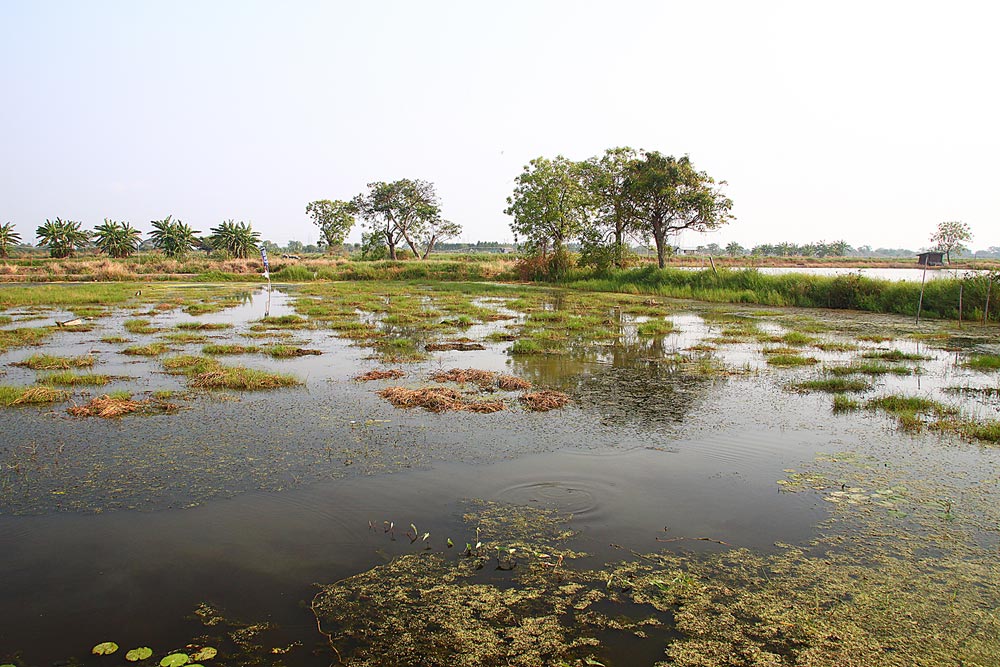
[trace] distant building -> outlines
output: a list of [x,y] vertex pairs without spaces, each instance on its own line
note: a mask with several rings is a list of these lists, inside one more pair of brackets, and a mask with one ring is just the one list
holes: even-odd
[[943,266],[943,257],[944,253],[941,251],[929,251],[918,254],[918,265],[923,266]]

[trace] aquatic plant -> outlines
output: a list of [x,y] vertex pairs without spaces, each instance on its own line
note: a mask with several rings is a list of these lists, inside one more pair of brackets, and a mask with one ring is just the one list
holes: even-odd
[[239,355],[255,353],[262,349],[258,346],[249,346],[234,344],[209,344],[202,347],[202,353],[209,355]]
[[93,366],[97,359],[92,355],[87,355],[72,357],[66,357],[47,354],[34,354],[19,362],[16,362],[12,365],[26,367],[35,370],[67,370],[73,368],[84,368]]
[[46,404],[66,400],[70,394],[66,391],[44,386],[20,387],[0,386],[0,405],[7,407],[14,406],[36,404]]
[[103,642],[96,645],[92,648],[92,654],[97,655],[109,655],[118,651],[119,647],[115,642]]
[[767,361],[768,365],[779,367],[790,367],[812,365],[819,363],[819,360],[814,357],[805,357],[800,355],[786,354],[775,354],[767,356]]
[[363,382],[390,379],[398,379],[406,376],[404,371],[397,369],[392,369],[382,370],[376,369],[353,377],[355,381]]
[[659,319],[651,319],[641,323],[637,327],[637,334],[640,336],[661,336],[669,334],[673,332],[674,328],[673,322],[669,320]]
[[192,387],[207,389],[230,389],[246,391],[264,390],[295,386],[302,384],[300,380],[290,375],[270,372],[247,368],[242,366],[232,367],[222,365],[197,374],[189,381]]
[[893,350],[876,350],[863,352],[862,356],[867,359],[877,359],[885,361],[891,361],[895,362],[904,361],[914,361],[931,360],[931,356],[914,353],[906,353],[894,348]]
[[148,647],[140,647],[129,650],[126,654],[126,661],[135,662],[148,659],[153,655],[152,649]]
[[970,357],[962,362],[962,366],[971,369],[983,371],[989,371],[1000,370],[1000,355],[990,354],[977,354]]
[[139,334],[146,334],[158,332],[159,329],[152,326],[150,319],[140,318],[133,318],[125,321],[123,326],[128,333]]
[[791,386],[798,391],[819,391],[835,393],[850,392],[862,392],[871,389],[871,384],[867,381],[862,379],[838,377],[831,378],[822,378],[800,382]]
[[891,374],[901,376],[905,376],[913,374],[914,370],[908,366],[898,365],[887,365],[882,363],[871,361],[866,362],[855,362],[845,365],[834,365],[825,367],[824,372],[836,376],[840,376],[857,374],[876,375],[882,375]]
[[833,413],[840,413],[856,411],[862,407],[861,403],[845,394],[836,394],[833,398]]
[[122,354],[134,356],[158,356],[172,350],[167,344],[158,342],[139,346],[130,346],[121,350]]
[[78,374],[71,371],[62,371],[60,372],[49,373],[39,377],[38,382],[45,384],[50,384],[66,386],[102,386],[110,383],[113,379],[109,375],[88,373]]

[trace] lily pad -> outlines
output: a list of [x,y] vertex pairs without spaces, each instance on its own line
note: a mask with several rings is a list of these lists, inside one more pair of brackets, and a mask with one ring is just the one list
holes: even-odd
[[216,648],[212,647],[204,647],[191,655],[191,660],[200,661],[209,660],[216,657],[218,652]]
[[139,647],[128,651],[125,656],[128,661],[134,662],[147,659],[152,656],[153,652],[151,648],[147,647]]
[[159,663],[161,667],[181,667],[191,662],[189,655],[182,653],[175,653],[165,656]]
[[96,655],[109,655],[118,651],[119,647],[115,642],[103,642],[93,646],[92,653]]

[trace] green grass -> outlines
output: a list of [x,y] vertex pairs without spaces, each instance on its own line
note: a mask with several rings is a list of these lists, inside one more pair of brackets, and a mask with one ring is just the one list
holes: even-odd
[[672,333],[674,329],[673,323],[668,320],[656,319],[652,319],[639,324],[637,328],[637,333],[639,336],[650,337],[663,336]]
[[165,334],[162,338],[173,343],[181,344],[202,343],[208,340],[207,336],[191,331],[178,331]]
[[231,344],[209,344],[202,347],[202,353],[209,355],[233,355],[250,354],[260,352],[261,348],[259,346]]
[[16,307],[41,306],[59,306],[72,308],[76,306],[98,305],[105,306],[121,304],[129,300],[137,289],[137,285],[124,283],[95,283],[70,285],[41,284],[28,286],[10,286],[0,290],[0,311]]
[[819,360],[813,357],[805,357],[800,355],[790,354],[774,354],[767,357],[767,363],[772,366],[779,367],[793,367],[811,365],[819,363]]
[[183,322],[177,324],[175,328],[182,330],[222,330],[232,328],[232,324],[226,323],[211,323],[195,321]]
[[962,423],[960,427],[960,432],[967,437],[977,440],[992,443],[1000,443],[1000,421],[978,422],[967,421]]
[[294,386],[302,384],[300,380],[291,375],[268,372],[239,366],[235,367],[220,366],[194,376],[191,381],[191,386],[204,389],[228,389],[246,391],[263,390]]
[[874,375],[872,376],[891,374],[901,376],[907,376],[913,374],[913,370],[909,367],[896,365],[888,365],[876,362],[871,361],[867,362],[856,362],[843,366],[829,366],[824,369],[826,373],[836,376],[841,376],[857,374]]
[[150,320],[142,318],[135,318],[124,321],[124,326],[125,330],[134,334],[147,334],[156,332],[159,329],[153,327]]
[[123,354],[137,356],[157,356],[166,353],[171,349],[167,344],[158,342],[139,346],[132,346],[125,348],[121,351]]
[[282,316],[270,316],[262,318],[259,322],[259,328],[264,329],[297,329],[309,326],[309,321],[305,318],[295,315],[284,315]]
[[0,354],[8,350],[14,348],[40,344],[42,341],[53,333],[56,329],[49,327],[24,327],[12,329],[0,329]]
[[48,404],[65,400],[69,397],[69,392],[46,386],[17,387],[9,386],[0,386],[0,406],[8,407],[20,405],[39,404]]
[[0,315],[0,326],[8,325],[9,324],[13,322],[13,318],[11,316],[7,315]]
[[112,379],[109,375],[87,373],[83,374],[78,374],[71,371],[62,371],[60,372],[50,373],[43,376],[39,377],[38,382],[43,385],[78,386],[102,386],[110,383]]
[[214,359],[207,357],[195,355],[180,355],[163,359],[162,358],[161,363],[166,371],[173,374],[186,375],[191,376],[206,372],[219,366],[219,362]]
[[896,416],[909,413],[930,414],[937,416],[957,415],[958,409],[928,398],[919,396],[893,395],[888,395],[871,399],[864,406],[869,409],[877,409]]
[[130,342],[130,339],[122,336],[105,336],[100,339],[101,342],[108,344],[121,344],[125,343]]
[[95,364],[96,358],[91,355],[87,355],[72,357],[65,357],[46,354],[35,354],[19,362],[12,365],[26,367],[35,370],[67,370],[73,368],[87,368],[91,367]]
[[902,361],[919,361],[932,359],[930,356],[913,353],[906,353],[896,349],[887,351],[883,350],[867,351],[862,356],[867,359],[874,359],[897,362]]
[[972,355],[962,363],[962,367],[983,371],[989,371],[1000,370],[1000,355],[986,354]]
[[318,355],[322,353],[318,350],[307,349],[292,345],[275,344],[263,347],[260,351],[274,358],[294,358],[303,356]]
[[812,346],[823,351],[830,352],[845,352],[857,350],[858,346],[852,343],[824,341],[815,343]]
[[869,390],[872,386],[866,381],[861,379],[837,377],[805,381],[794,385],[793,388],[802,391],[820,391],[833,393],[856,392],[861,392]]
[[816,342],[815,338],[796,331],[786,332],[781,338],[781,341],[787,345],[799,347],[810,345]]
[[858,401],[844,394],[836,394],[833,398],[833,412],[837,413],[852,412],[860,409],[861,405]]

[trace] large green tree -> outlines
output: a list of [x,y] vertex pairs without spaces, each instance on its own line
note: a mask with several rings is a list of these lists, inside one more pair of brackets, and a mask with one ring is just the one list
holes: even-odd
[[247,258],[252,253],[259,251],[260,243],[260,234],[252,229],[252,225],[243,221],[237,222],[230,219],[211,229],[208,241],[214,249],[224,251],[236,258]]
[[170,214],[165,219],[151,221],[153,229],[149,236],[151,242],[167,256],[173,258],[182,256],[199,244],[196,236],[199,232],[180,220],[173,220]]
[[11,247],[18,245],[21,241],[21,237],[18,233],[14,231],[13,223],[9,222],[0,225],[0,258],[7,258]]
[[88,233],[81,229],[81,223],[77,221],[63,220],[57,217],[54,221],[47,219],[45,223],[37,228],[36,233],[39,246],[48,247],[51,258],[61,258],[72,257],[76,249],[84,248],[88,245],[90,238]]
[[102,224],[95,226],[93,233],[94,237],[94,242],[100,251],[114,258],[121,258],[128,257],[138,251],[141,239],[141,232],[133,227],[127,222],[114,221],[106,218]]
[[718,228],[731,220],[732,200],[724,196],[720,188],[725,182],[716,183],[707,173],[695,169],[687,156],[677,158],[650,151],[634,163],[628,181],[629,197],[634,207],[639,231],[654,240],[660,269],[665,266],[669,237],[683,230],[707,231]]
[[331,251],[341,245],[355,223],[356,207],[352,202],[337,200],[317,200],[307,204],[305,211],[322,233],[321,245],[326,247],[327,251]]
[[391,183],[375,182],[367,184],[369,191],[354,198],[352,202],[359,214],[368,224],[371,231],[382,237],[389,251],[390,259],[397,259],[397,248],[404,243],[409,246],[416,257],[422,258],[418,243],[432,225],[440,223],[440,204],[433,184],[422,180],[402,179]]
[[581,172],[592,212],[590,223],[593,228],[587,236],[598,241],[609,250],[611,264],[617,268],[624,268],[628,255],[627,235],[634,231],[636,223],[635,209],[630,196],[629,177],[638,159],[637,151],[629,147],[619,147],[606,150],[602,156],[589,159],[581,165]]
[[513,194],[507,198],[508,207],[503,211],[514,218],[510,225],[517,241],[523,240],[529,251],[548,258],[551,249],[550,273],[557,275],[566,268],[565,245],[580,234],[588,222],[589,200],[582,179],[581,165],[562,156],[551,159],[540,157],[533,159],[516,179]]
[[973,239],[969,224],[959,221],[940,222],[937,228],[930,238],[931,242],[935,244],[938,249],[946,253],[947,261],[950,265],[950,255],[952,251],[958,254],[969,249],[965,244]]

